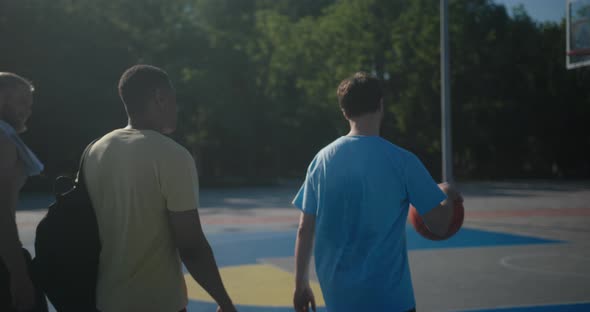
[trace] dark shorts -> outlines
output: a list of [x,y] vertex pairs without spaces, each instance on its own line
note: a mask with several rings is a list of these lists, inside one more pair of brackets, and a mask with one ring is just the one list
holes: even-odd
[[[10,276],[8,271],[3,262],[0,259],[0,311],[5,312],[11,312],[16,311],[12,305],[12,300],[10,292]],[[47,312],[48,308],[46,300],[44,295],[40,289],[35,283],[35,279],[34,276],[31,276],[37,292],[36,305],[30,312]],[[29,272],[31,272],[31,263],[32,261],[30,253],[25,249],[23,247],[23,252],[25,256]]]

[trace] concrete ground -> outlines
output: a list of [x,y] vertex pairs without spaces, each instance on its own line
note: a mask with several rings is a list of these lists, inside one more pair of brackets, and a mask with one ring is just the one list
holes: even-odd
[[[533,182],[474,182],[458,184],[465,197],[466,217],[463,230],[448,241],[434,243],[421,238],[410,228],[408,234],[411,267],[418,311],[590,311],[590,182]],[[201,218],[219,263],[228,290],[242,311],[289,311],[293,268],[293,243],[299,212],[289,204],[298,189],[297,184],[277,187],[203,190],[201,196]],[[32,248],[36,225],[45,212],[42,208],[51,200],[47,195],[25,195],[17,214],[21,239],[26,247]],[[189,311],[214,311],[215,306],[199,287],[187,278],[190,299]],[[319,294],[319,286],[314,284]]]

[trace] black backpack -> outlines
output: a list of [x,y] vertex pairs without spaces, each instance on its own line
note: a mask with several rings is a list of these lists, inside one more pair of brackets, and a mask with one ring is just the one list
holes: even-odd
[[32,268],[35,279],[57,311],[63,312],[76,311],[96,311],[96,286],[99,256],[101,248],[96,217],[85,184],[83,168],[84,161],[94,141],[86,148],[80,161],[77,183],[69,179],[70,189],[63,193],[57,189],[58,184],[64,181],[63,177],[56,179],[56,201],[50,206],[46,215],[41,221],[36,229],[35,250],[35,257]]

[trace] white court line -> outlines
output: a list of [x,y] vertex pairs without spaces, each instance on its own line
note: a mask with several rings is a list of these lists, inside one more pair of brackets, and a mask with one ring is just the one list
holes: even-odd
[[532,304],[510,305],[501,305],[490,307],[485,307],[476,309],[462,310],[460,311],[467,312],[475,312],[483,310],[501,310],[505,309],[524,308],[532,308],[552,306],[572,305],[581,304],[590,304],[590,301],[570,301],[568,302],[545,303],[541,304]]
[[531,268],[524,267],[510,263],[511,260],[520,259],[532,258],[547,257],[568,258],[572,258],[586,260],[590,260],[590,258],[581,256],[571,255],[545,254],[523,254],[519,255],[514,255],[506,256],[500,259],[499,264],[507,268],[518,271],[525,272],[551,275],[566,276],[572,276],[579,277],[590,278],[590,274],[567,272],[552,271],[548,270]]

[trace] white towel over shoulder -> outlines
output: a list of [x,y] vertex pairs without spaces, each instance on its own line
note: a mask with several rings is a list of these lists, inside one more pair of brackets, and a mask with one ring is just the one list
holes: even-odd
[[36,156],[26,145],[20,138],[13,127],[4,121],[0,120],[0,132],[4,133],[8,137],[12,140],[17,148],[18,153],[20,158],[25,165],[25,169],[28,176],[33,176],[38,175],[44,170],[44,166]]

